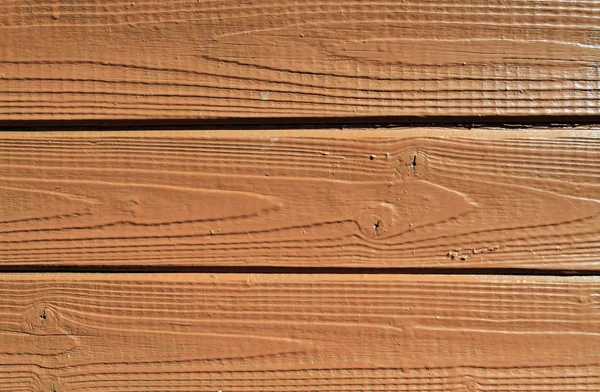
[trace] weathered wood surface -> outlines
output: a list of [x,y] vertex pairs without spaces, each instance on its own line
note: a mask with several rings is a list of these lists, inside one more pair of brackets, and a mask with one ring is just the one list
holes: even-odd
[[582,278],[350,275],[282,275],[110,274],[5,274],[0,276],[0,391],[409,391],[596,391],[600,389],[600,282],[595,278]]
[[0,120],[227,118],[394,116],[418,115],[453,116],[504,115],[600,115],[600,5],[592,0],[467,0],[462,2],[433,0],[349,1],[345,0],[179,1],[150,1],[1,0],[0,13]]
[[421,129],[332,131],[214,132],[0,133],[0,266],[103,265],[333,267],[384,267],[597,269],[600,262],[600,144],[597,130],[583,128],[563,130],[461,130]]

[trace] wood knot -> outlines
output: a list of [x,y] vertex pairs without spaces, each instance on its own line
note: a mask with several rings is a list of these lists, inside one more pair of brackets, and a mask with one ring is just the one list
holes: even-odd
[[57,310],[52,308],[49,304],[38,304],[24,311],[24,316],[22,330],[36,335],[69,334],[62,329],[61,322]]
[[362,233],[373,238],[385,237],[392,229],[395,225],[397,220],[396,213],[394,206],[388,203],[383,202],[369,207],[359,213],[358,221],[357,222]]
[[466,380],[464,388],[465,392],[476,392],[479,390],[479,386],[476,382],[471,380]]
[[55,311],[46,305],[37,305],[26,310],[24,316],[24,321],[27,329],[33,332],[47,331],[55,329],[58,327],[58,319],[56,315]]
[[78,338],[62,324],[64,323],[56,309],[52,308],[47,304],[37,304],[24,310],[22,319],[19,327],[7,332],[12,334],[16,337],[11,344],[5,351],[19,354],[20,355],[44,355],[49,364],[61,362],[60,356],[75,349],[79,344]]
[[581,295],[579,298],[579,303],[584,307],[598,307],[597,300],[596,302],[595,294],[590,294],[588,295]]
[[396,167],[396,176],[404,180],[424,179],[428,170],[428,163],[425,154],[415,149],[410,149],[399,154],[398,163]]

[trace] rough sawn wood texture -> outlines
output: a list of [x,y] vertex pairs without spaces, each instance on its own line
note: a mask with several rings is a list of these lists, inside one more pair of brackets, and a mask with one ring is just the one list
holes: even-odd
[[215,266],[461,268],[520,268],[570,270],[596,270],[600,264],[600,147],[597,129],[444,130],[421,129],[330,131],[216,132],[0,133],[0,266]]
[[419,0],[359,1],[281,0],[99,1],[57,0],[1,0],[0,13],[0,120],[227,118],[336,117],[373,116],[600,115],[600,4],[590,0],[467,0],[461,1]]
[[196,391],[449,391],[464,392],[491,391],[600,391],[600,284],[596,278],[457,276],[274,275],[114,274],[2,274],[0,284],[0,391]]

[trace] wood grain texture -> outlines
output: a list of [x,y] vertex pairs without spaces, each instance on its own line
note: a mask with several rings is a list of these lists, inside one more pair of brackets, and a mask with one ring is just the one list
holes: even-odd
[[600,6],[593,0],[467,0],[463,1],[419,0],[358,1],[336,0],[235,0],[144,1],[0,0],[0,120],[113,119],[337,117],[429,115],[442,116],[515,115],[600,115]]
[[597,129],[537,130],[451,130],[423,129],[331,131],[216,132],[0,133],[0,266],[54,266],[58,265],[343,267],[452,268],[521,268],[595,270],[600,264],[600,141]]
[[597,278],[467,277],[446,276],[332,275],[136,275],[9,274],[0,276],[0,391],[231,391],[596,391],[600,389],[600,283]]

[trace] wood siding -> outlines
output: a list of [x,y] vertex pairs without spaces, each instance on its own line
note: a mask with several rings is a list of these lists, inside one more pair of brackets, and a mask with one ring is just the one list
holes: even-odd
[[10,274],[0,277],[0,391],[437,391],[594,391],[600,389],[600,282],[594,278],[495,277],[491,276],[290,275],[124,274]]
[[375,130],[329,131],[218,132],[0,133],[0,265],[218,266],[445,268],[508,268],[596,270],[600,261],[600,187],[600,147],[596,128],[565,130],[504,130],[452,131],[437,129]]
[[600,5],[591,0],[475,0],[457,1],[423,0],[353,1],[277,0],[101,1],[45,0],[39,1],[1,0],[0,11],[0,120],[129,119],[163,119],[182,118],[203,119],[315,117],[353,118],[363,116],[484,116],[598,115],[600,106]]

